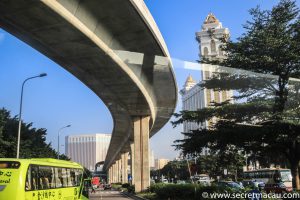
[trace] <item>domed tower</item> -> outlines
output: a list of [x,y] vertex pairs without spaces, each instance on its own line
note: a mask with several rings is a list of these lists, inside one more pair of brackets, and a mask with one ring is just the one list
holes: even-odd
[[196,38],[199,43],[199,57],[201,58],[216,59],[220,59],[224,58],[224,53],[221,49],[220,47],[222,44],[222,38],[228,38],[229,36],[229,32],[228,28],[224,28],[222,27],[222,23],[211,13],[209,13],[204,22],[202,26],[202,28],[200,32],[196,32]]
[[186,80],[182,90],[180,92],[182,95],[188,91],[193,87],[197,84],[196,83],[193,79],[191,75],[189,75]]

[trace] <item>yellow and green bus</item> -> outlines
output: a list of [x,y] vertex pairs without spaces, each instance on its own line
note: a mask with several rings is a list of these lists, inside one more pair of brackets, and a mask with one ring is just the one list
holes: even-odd
[[[75,162],[45,158],[31,159],[20,159],[0,158],[0,200],[84,200],[88,199],[88,188],[84,188],[83,175],[84,170],[82,166]],[[83,194],[83,189],[85,189],[85,194]]]

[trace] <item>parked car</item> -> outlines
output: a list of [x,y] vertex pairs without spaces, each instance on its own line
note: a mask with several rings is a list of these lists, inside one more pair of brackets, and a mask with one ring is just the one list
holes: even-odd
[[184,180],[177,180],[176,184],[186,184],[186,181]]
[[211,186],[211,184],[210,180],[197,180],[197,182],[195,183],[205,186]]
[[216,183],[217,187],[220,187],[226,189],[228,188],[234,190],[238,190],[236,191],[244,189],[244,187],[237,183],[232,181],[220,181]]
[[260,181],[254,180],[243,180],[242,183],[243,187],[259,188],[260,190],[263,189],[264,189],[265,185],[265,183]]
[[200,175],[196,175],[192,177],[192,179],[195,183],[200,184],[204,186],[210,186],[211,184],[211,180],[209,176],[210,175],[204,174],[198,174]]
[[169,179],[163,178],[162,181],[162,183],[169,183],[168,180]]

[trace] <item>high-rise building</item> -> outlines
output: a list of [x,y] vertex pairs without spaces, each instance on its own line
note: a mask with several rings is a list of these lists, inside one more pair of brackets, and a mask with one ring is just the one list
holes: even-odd
[[149,160],[150,168],[151,170],[155,168],[155,161],[154,156],[154,152],[155,151],[151,150],[149,152]]
[[98,163],[105,160],[107,152],[111,138],[111,134],[85,134],[83,135],[74,135],[66,136],[65,141],[65,150],[66,154],[71,160],[79,163],[88,169],[92,171],[98,170],[94,168],[97,162]]
[[166,165],[168,164],[169,160],[167,159],[155,159],[155,168],[156,170],[161,169]]
[[[201,31],[196,33],[196,38],[199,43],[199,57],[209,59],[224,59],[226,55],[221,49],[222,42],[221,39],[225,37],[229,37],[229,31],[227,28],[223,28],[222,24],[211,12],[206,18],[202,26]],[[211,102],[220,103],[230,99],[233,95],[233,91],[215,91],[212,89],[204,89],[199,86],[193,79],[191,75],[189,75],[180,93],[182,97],[183,110],[195,111],[210,106]],[[201,65],[200,84],[201,82],[211,78],[214,74],[218,73],[218,67],[206,64],[199,64],[199,69]],[[184,122],[183,124],[184,132],[186,132],[200,128],[208,128],[211,121],[207,121],[199,124],[192,122]]]

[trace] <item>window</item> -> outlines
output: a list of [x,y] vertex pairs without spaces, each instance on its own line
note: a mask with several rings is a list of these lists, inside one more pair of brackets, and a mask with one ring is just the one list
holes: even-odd
[[50,189],[55,188],[54,169],[52,167],[44,166],[39,166],[39,189]]
[[29,167],[27,172],[25,186],[25,190],[28,191],[32,190],[32,186],[31,179],[32,181],[31,174],[31,167]]
[[281,181],[285,182],[292,181],[292,179],[291,172],[288,170],[284,170],[286,171],[280,171],[281,177]]
[[74,180],[72,180],[71,173],[71,169],[66,169],[67,179],[67,186],[69,187],[73,187],[74,186],[73,183],[74,185]]
[[206,47],[205,46],[203,51],[205,52],[203,54],[205,57],[208,56],[208,48]]
[[57,188],[70,187],[76,187],[80,186],[83,172],[81,169],[64,168],[47,166],[42,166],[30,165],[27,171],[26,177],[25,188],[26,191],[40,190],[44,190]]
[[218,50],[219,52],[219,56],[223,56],[223,52],[220,46],[219,46]]
[[80,186],[82,174],[82,170],[76,169],[71,169],[70,174],[71,179],[72,183],[72,186]]
[[56,188],[61,188],[62,186],[62,181],[61,168],[55,168],[55,178]]
[[28,168],[27,174],[26,176],[25,189],[26,191],[37,190],[38,188],[38,167],[33,165],[30,165]]
[[61,177],[60,177],[62,181],[62,185],[63,187],[67,187],[68,185],[67,179],[68,181],[67,176],[67,170],[64,168],[59,169],[61,170]]
[[216,52],[216,44],[214,40],[211,40],[211,52],[214,53]]

